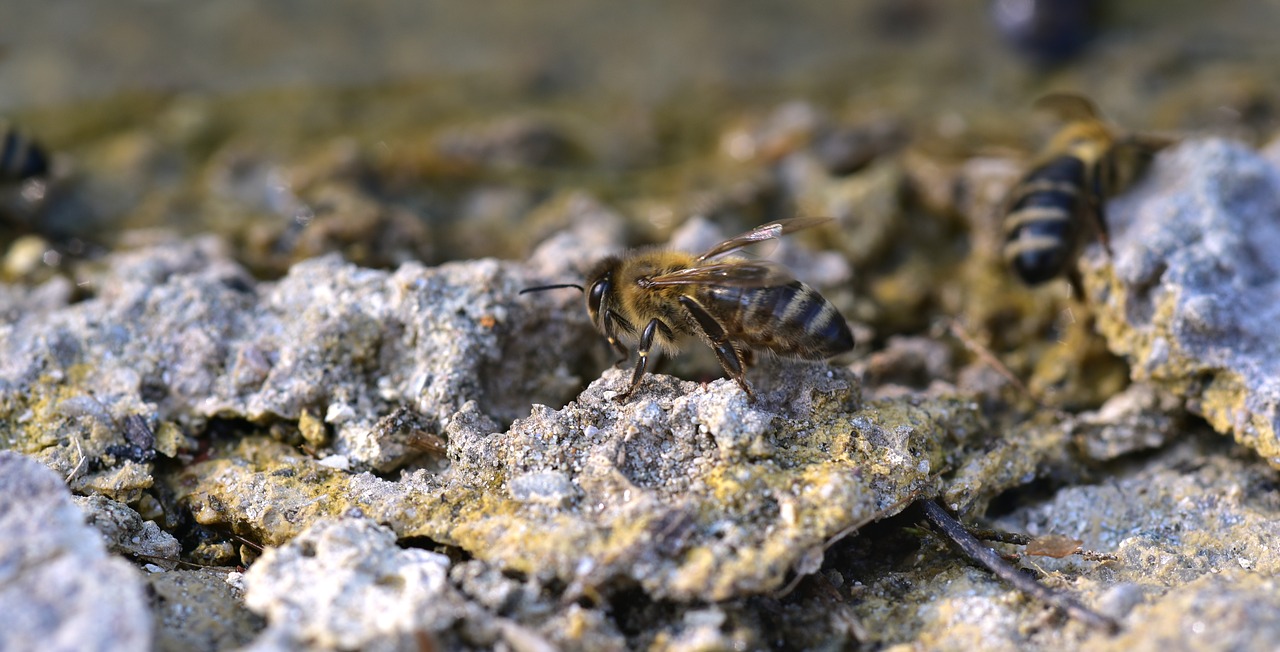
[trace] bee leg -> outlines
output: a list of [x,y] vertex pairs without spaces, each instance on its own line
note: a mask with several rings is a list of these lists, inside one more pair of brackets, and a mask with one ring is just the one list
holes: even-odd
[[1091,201],[1092,205],[1089,212],[1092,217],[1098,238],[1107,254],[1109,258],[1112,256],[1112,250],[1110,245],[1109,230],[1107,224],[1102,199],[1095,198]]
[[631,382],[626,392],[617,396],[615,400],[622,401],[629,397],[638,387],[647,367],[649,354],[654,336],[661,326],[665,332],[671,332],[659,319],[654,318],[647,325],[641,335],[637,348],[637,360]]
[[1067,279],[1072,291],[1072,295],[1076,302],[1084,304],[1086,300],[1083,287],[1083,280],[1078,266],[1072,265],[1067,271]]
[[1088,197],[1088,211],[1096,229],[1097,236],[1108,256],[1112,256],[1109,233],[1104,206],[1106,197],[1110,195],[1117,183],[1115,179],[1114,149],[1095,167],[1094,176],[1093,192],[1085,193]]
[[620,343],[615,334],[615,326],[617,322],[617,315],[611,310],[606,310],[603,315],[602,323],[606,338],[611,347],[618,353],[619,357],[614,364],[616,365],[625,362],[629,356],[629,352],[627,348]]
[[679,300],[701,328],[705,340],[711,347],[728,376],[737,382],[747,395],[749,400],[754,402],[755,396],[745,379],[742,355],[730,341],[724,327],[693,298],[682,295]]
[[1104,209],[1100,205],[1095,213],[1096,217],[1099,237],[1109,257],[1113,254],[1110,243],[1109,230],[1106,219]]

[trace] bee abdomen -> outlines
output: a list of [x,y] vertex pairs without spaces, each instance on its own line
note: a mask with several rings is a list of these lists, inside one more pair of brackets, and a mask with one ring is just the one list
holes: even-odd
[[1078,215],[1081,207],[1086,168],[1085,162],[1074,156],[1065,155],[1056,158],[1030,172],[1014,189],[1014,197],[1004,221],[1005,240],[1004,257],[1026,283],[1035,284],[1049,280],[1061,273],[1070,259],[1079,227]]
[[48,158],[42,147],[13,128],[0,125],[0,181],[20,181],[33,177],[46,175],[49,171]]
[[735,324],[739,339],[753,348],[767,349],[783,355],[808,359],[822,359],[853,349],[854,340],[847,323],[835,307],[820,294],[808,286],[797,281],[783,286],[760,288],[733,289],[725,299],[736,299]]

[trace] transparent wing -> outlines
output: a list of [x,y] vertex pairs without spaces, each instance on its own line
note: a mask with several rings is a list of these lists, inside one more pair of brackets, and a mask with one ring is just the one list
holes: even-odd
[[1068,92],[1054,92],[1040,97],[1034,102],[1033,107],[1038,110],[1046,111],[1064,121],[1102,121],[1103,117],[1097,105],[1090,99],[1080,94]]
[[768,287],[786,284],[794,280],[793,275],[784,266],[767,261],[733,261],[695,266],[648,279],[647,284],[654,286],[693,285],[702,285],[726,287]]
[[718,244],[697,258],[699,262],[723,255],[757,242],[778,238],[786,234],[820,225],[833,220],[828,217],[800,217],[781,220],[760,226]]

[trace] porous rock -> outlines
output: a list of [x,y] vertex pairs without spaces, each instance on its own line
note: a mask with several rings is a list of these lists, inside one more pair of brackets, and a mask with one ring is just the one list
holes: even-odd
[[152,620],[139,574],[125,561],[108,555],[101,536],[85,523],[84,513],[76,506],[61,479],[34,459],[11,451],[0,451],[0,568],[0,609],[6,624],[0,628],[0,649],[87,650],[147,650],[152,644]]
[[1142,183],[1108,205],[1112,259],[1099,247],[1091,248],[1082,263],[1087,289],[1110,348],[1130,359],[1133,378],[1153,382],[1185,398],[1189,409],[1205,418],[1218,430],[1257,451],[1267,462],[1280,467],[1280,255],[1280,168],[1242,144],[1216,139],[1189,140],[1159,155]]
[[[391,272],[362,269],[330,256],[299,263],[279,282],[256,284],[215,239],[206,238],[111,255],[96,279],[97,296],[71,305],[28,307],[16,321],[0,325],[0,419],[11,431],[16,449],[39,454],[48,465],[76,480],[78,488],[130,502],[150,484],[148,458],[129,459],[126,419],[132,415],[155,416],[160,425],[173,421],[191,429],[219,416],[241,418],[264,424],[279,420],[298,422],[304,409],[323,416],[334,431],[333,452],[346,456],[360,468],[391,469],[416,454],[410,440],[415,433],[376,427],[380,419],[406,405],[423,417],[426,430],[441,433],[445,419],[472,398],[493,418],[513,419],[533,400],[562,401],[578,383],[562,353],[582,334],[582,325],[556,321],[568,313],[544,314],[515,299],[517,289],[532,284],[517,265],[484,259],[429,268],[413,262]],[[539,338],[521,337],[535,329]]]
[[[890,570],[873,574],[853,609],[874,642],[912,641],[927,648],[1015,650],[1025,649],[1180,650],[1208,649],[1261,650],[1274,648],[1276,606],[1275,579],[1280,563],[1274,541],[1280,534],[1280,512],[1275,493],[1276,471],[1256,460],[1232,453],[1232,446],[1204,428],[1182,428],[1180,437],[1166,448],[1131,465],[1115,465],[1102,481],[1065,487],[1044,500],[1017,509],[993,522],[996,529],[1038,535],[1062,534],[1082,541],[1084,549],[1114,554],[1114,559],[1023,557],[1020,566],[1046,584],[1118,620],[1122,629],[1117,636],[1066,619],[1051,627],[1026,627],[1030,621],[1059,619],[1043,605],[976,568],[954,564],[957,554],[942,540],[926,545]],[[1003,553],[1024,554],[1022,547],[991,544]]]
[[241,647],[251,641],[264,627],[263,619],[245,608],[238,572],[212,568],[200,568],[152,572],[147,577],[156,627],[155,644],[158,650],[193,652],[213,652]]
[[[781,363],[753,376],[760,401],[751,404],[734,382],[722,379],[703,386],[663,376],[650,376],[627,402],[614,400],[630,372],[612,369],[561,411],[539,406],[503,433],[470,403],[450,420],[447,431],[450,466],[443,473],[419,469],[396,482],[324,468],[304,456],[253,450],[279,444],[245,442],[226,459],[210,460],[190,469],[175,488],[201,524],[230,529],[262,543],[281,544],[315,521],[357,511],[391,527],[400,537],[422,537],[461,548],[478,559],[546,581],[562,581],[571,595],[588,595],[636,584],[653,598],[720,600],[781,588],[792,572],[811,573],[818,568],[829,540],[902,509],[916,497],[937,492],[935,473],[987,444],[975,405],[952,399],[861,403],[856,381],[846,372],[815,364]],[[1006,475],[1004,487],[1022,480]]]
[[320,521],[283,547],[267,549],[245,575],[245,605],[267,617],[269,628],[282,631],[290,639],[322,648],[363,649],[382,639],[402,636],[411,639],[416,631],[431,633],[443,631],[464,616],[466,602],[448,583],[449,559],[443,555],[422,550],[398,550],[394,533],[363,518],[338,521]]
[[108,548],[112,552],[133,556],[143,562],[170,570],[175,567],[182,547],[174,536],[160,529],[154,521],[144,520],[138,513],[128,506],[99,495],[74,497],[75,502],[85,511],[87,521],[100,532]]
[[317,649],[418,650],[424,647],[446,649],[493,649],[496,645],[518,650],[588,649],[623,650],[623,637],[606,621],[579,608],[557,609],[541,599],[537,590],[526,591],[491,568],[472,562],[453,565],[448,556],[419,549],[397,547],[395,532],[363,517],[317,521],[286,545],[268,549],[244,576],[246,605],[266,617],[268,626],[249,648],[259,650]]

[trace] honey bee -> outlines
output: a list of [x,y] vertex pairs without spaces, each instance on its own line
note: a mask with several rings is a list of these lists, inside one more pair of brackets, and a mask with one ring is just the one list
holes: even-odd
[[1052,139],[1038,160],[1013,188],[1004,203],[1004,259],[1027,285],[1041,284],[1066,272],[1077,299],[1082,298],[1082,287],[1075,260],[1090,228],[1110,253],[1104,202],[1131,184],[1155,151],[1170,143],[1167,139],[1145,135],[1121,135],[1106,122],[1093,102],[1083,96],[1067,93],[1055,93],[1040,98],[1034,106],[1056,112],[1066,123]]
[[33,177],[46,176],[49,171],[49,159],[44,149],[37,143],[4,121],[0,121],[0,182],[19,182]]
[[623,401],[637,389],[648,367],[651,349],[655,346],[667,353],[676,354],[681,336],[695,336],[712,349],[726,374],[738,384],[752,401],[755,397],[745,378],[744,367],[752,351],[761,350],[788,357],[819,360],[851,350],[855,341],[846,320],[825,297],[793,277],[785,267],[772,262],[725,256],[748,245],[826,223],[831,218],[793,218],[766,224],[720,243],[700,255],[660,249],[644,249],[602,259],[587,275],[587,286],[563,284],[527,288],[520,293],[571,287],[584,292],[590,319],[624,362],[630,354],[622,339],[636,343],[637,358],[629,388],[616,398]]

